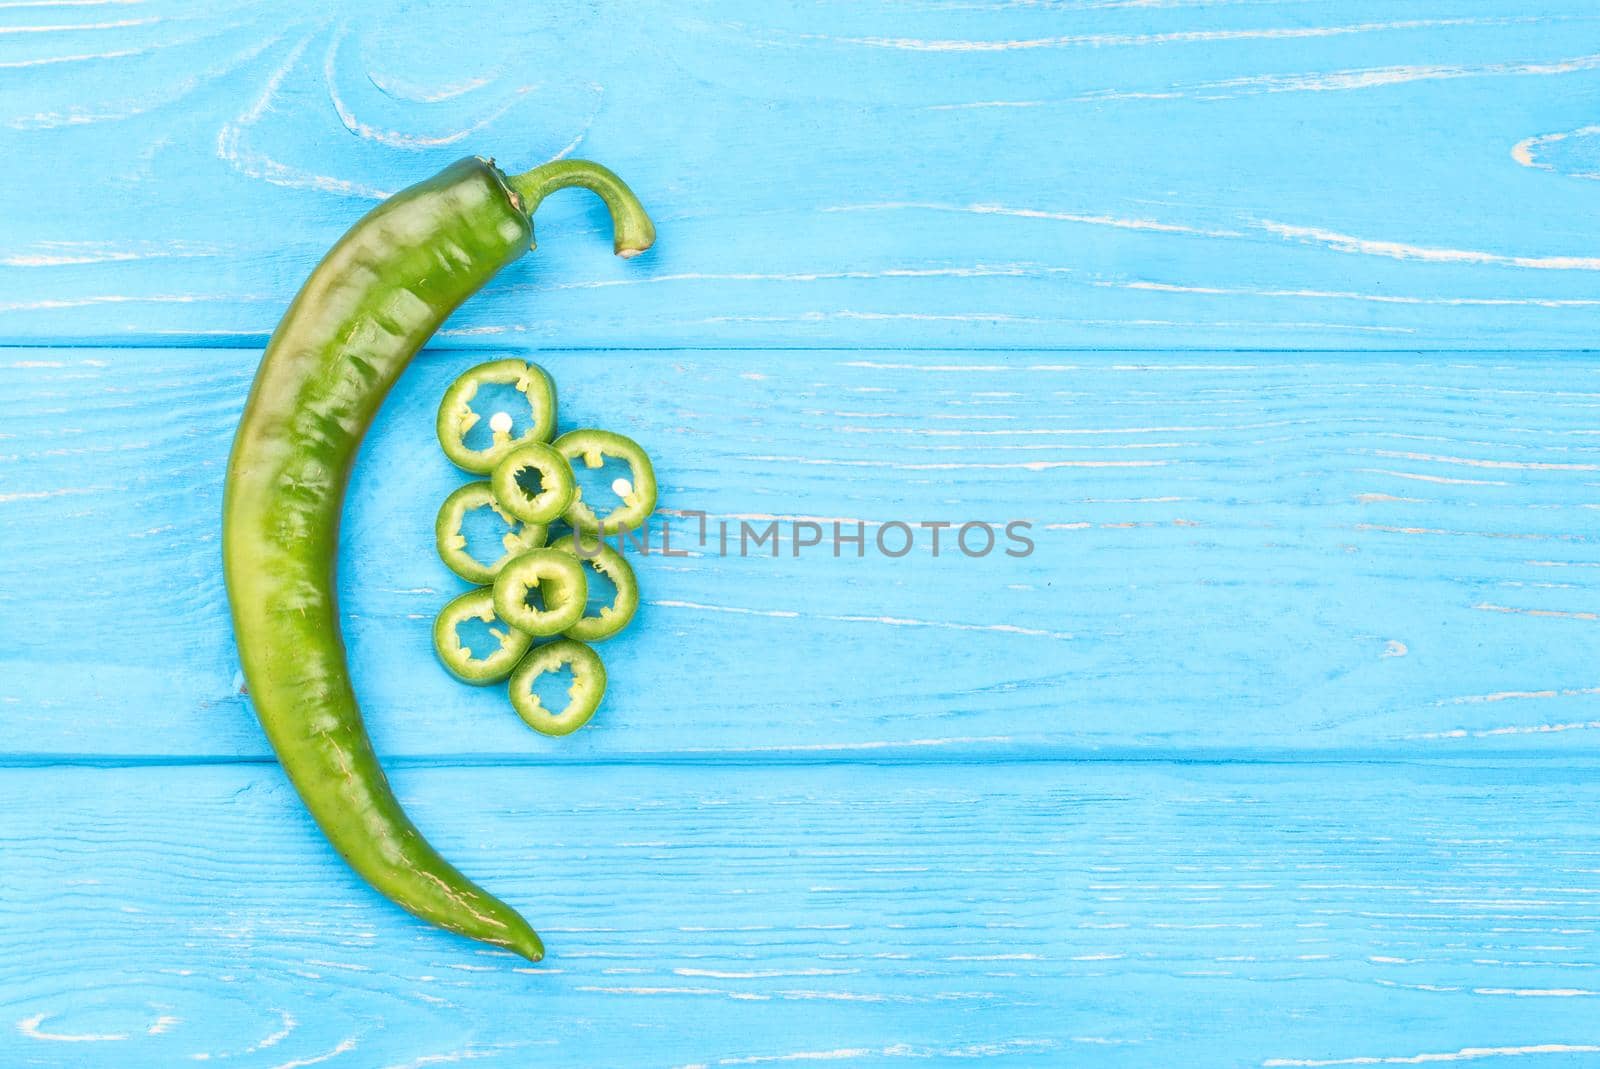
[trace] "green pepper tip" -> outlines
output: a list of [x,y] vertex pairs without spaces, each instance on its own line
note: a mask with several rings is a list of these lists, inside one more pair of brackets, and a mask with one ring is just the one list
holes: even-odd
[[512,938],[508,943],[508,949],[529,961],[535,963],[542,961],[545,951],[541,939],[531,927],[527,927],[514,933]]

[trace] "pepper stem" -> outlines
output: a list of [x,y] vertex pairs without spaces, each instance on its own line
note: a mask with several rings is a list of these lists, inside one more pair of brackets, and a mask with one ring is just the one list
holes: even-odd
[[630,258],[648,249],[655,240],[654,226],[638,198],[618,176],[602,165],[585,160],[556,160],[508,178],[507,183],[522,201],[522,210],[531,218],[545,197],[558,190],[575,186],[590,190],[599,196],[609,210],[614,230],[614,251],[621,257]]

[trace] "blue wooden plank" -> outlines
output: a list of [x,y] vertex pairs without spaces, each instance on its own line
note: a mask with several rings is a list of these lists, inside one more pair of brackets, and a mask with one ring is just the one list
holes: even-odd
[[1534,1066],[1594,1065],[1600,964],[1600,842],[1592,816],[1600,798],[1593,767],[1549,762],[1517,767],[1076,767],[1056,765],[939,768],[411,770],[396,778],[403,797],[444,851],[535,919],[552,950],[540,967],[423,927],[358,883],[323,844],[276,769],[258,766],[0,772],[0,836],[7,864],[0,895],[0,1062],[84,1068],[223,1062],[245,1067],[451,1064],[656,1067],[832,1061],[869,1067],[903,1063],[1282,1066],[1451,1063],[1498,1055]]
[[526,338],[555,344],[1418,347],[1590,347],[1597,332],[1596,259],[1588,231],[1597,198],[1593,100],[1600,73],[1600,18],[1581,0],[1358,2],[1049,5],[644,3],[556,5],[491,15],[448,2],[396,13],[379,2],[251,4],[158,0],[136,5],[13,5],[0,11],[0,200],[15,206],[0,234],[0,339],[263,338],[310,265],[375,198],[474,150],[523,166],[569,150],[605,160],[633,181],[662,218],[659,250],[627,266],[606,256],[599,211],[572,196],[542,214],[546,246],[456,319],[451,334],[464,344]]
[[[564,423],[612,426],[637,436],[656,456],[668,510],[702,510],[733,525],[731,555],[712,542],[689,558],[638,557],[646,604],[633,630],[604,648],[614,686],[602,716],[574,739],[539,739],[511,715],[502,692],[459,686],[433,662],[429,622],[460,585],[435,559],[430,534],[437,503],[462,480],[433,443],[433,410],[447,382],[477,356],[432,351],[402,380],[359,461],[344,531],[341,588],[356,679],[381,750],[389,756],[561,760],[978,756],[1589,753],[1600,738],[1594,659],[1600,548],[1595,532],[1600,362],[1568,356],[1483,357],[988,353],[682,352],[540,353],[561,386]],[[0,627],[0,751],[15,761],[125,755],[265,758],[267,752],[241,692],[219,576],[217,531],[223,461],[257,354],[247,350],[55,350],[7,351],[0,382]],[[889,522],[1031,521],[1035,553],[967,559],[946,540],[936,559],[926,529],[910,556],[834,557],[829,546],[792,555],[796,520],[866,522],[869,540]],[[739,519],[782,517],[783,554],[737,555]],[[679,547],[697,525],[679,518]]]
[[[1048,5],[659,3],[477,8],[32,1],[0,6],[0,200],[0,341],[191,345],[186,349],[0,349],[0,1065],[134,1066],[223,1059],[234,1065],[754,1065],[791,1062],[1281,1066],[1600,1061],[1595,810],[1596,442],[1597,362],[1545,352],[1305,356],[1312,348],[1590,348],[1596,330],[1593,95],[1600,16],[1576,0]],[[352,491],[340,571],[357,684],[405,802],[446,852],[541,923],[555,958],[536,970],[419,926],[360,885],[326,849],[268,758],[241,691],[215,561],[221,463],[261,339],[312,262],[375,197],[472,150],[524,164],[566,152],[603,158],[632,179],[661,216],[662,246],[632,265],[607,257],[595,206],[561,197],[540,216],[543,247],[449,325],[449,344],[625,348],[548,354],[571,417],[635,432],[659,458],[669,509],[755,522],[1031,519],[1039,548],[1025,559],[659,556],[640,563],[648,599],[636,631],[607,648],[615,692],[593,728],[560,743],[530,736],[495,694],[455,686],[430,660],[426,624],[456,585],[426,548],[434,505],[459,479],[430,447],[431,405],[468,354],[429,353],[383,413]],[[1023,349],[1121,345],[1161,351],[1097,356]],[[1183,356],[1196,346],[1281,350]]]

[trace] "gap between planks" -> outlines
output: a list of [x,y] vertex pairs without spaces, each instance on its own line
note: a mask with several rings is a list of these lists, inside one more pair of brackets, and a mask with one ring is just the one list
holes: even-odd
[[[518,768],[694,767],[740,769],[776,767],[894,767],[1072,765],[1190,768],[1288,766],[1299,768],[1354,766],[1440,768],[1460,768],[1524,766],[1531,771],[1590,769],[1600,771],[1600,756],[1572,756],[1527,749],[1487,750],[1452,756],[1417,757],[1376,750],[1221,752],[1120,752],[983,750],[970,747],[950,747],[931,752],[901,743],[877,748],[843,746],[818,750],[780,749],[716,753],[693,752],[563,757],[540,754],[518,755],[476,753],[379,756],[387,769]],[[213,756],[188,755],[0,753],[0,771],[60,768],[115,769],[277,765],[277,759],[268,755]]]
[[[427,344],[422,352],[439,354],[532,351],[555,353],[611,352],[628,353],[729,352],[818,353],[1045,353],[1156,355],[1191,354],[1237,355],[1242,354],[1421,356],[1473,355],[1492,356],[1563,356],[1590,357],[1600,354],[1600,348],[1531,346],[1511,347],[1435,347],[1424,344],[1405,346],[1335,346],[1313,347],[1269,346],[1232,347],[1160,345],[1133,347],[1119,346],[1018,344],[1014,345],[966,346],[910,344],[894,346],[878,344],[846,345],[829,344],[775,345],[686,344],[653,346],[537,344],[506,342],[497,345]],[[264,332],[243,337],[190,334],[78,339],[49,338],[0,340],[0,350],[148,350],[171,349],[263,350],[270,335]]]

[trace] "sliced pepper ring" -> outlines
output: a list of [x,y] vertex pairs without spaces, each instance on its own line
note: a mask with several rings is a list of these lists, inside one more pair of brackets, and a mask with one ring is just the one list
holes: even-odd
[[[511,515],[499,504],[488,481],[479,481],[463,485],[449,495],[439,510],[435,527],[436,545],[440,558],[450,570],[463,579],[478,585],[492,584],[501,567],[512,558],[531,549],[543,547],[548,535],[548,526],[521,521]],[[505,551],[494,562],[485,564],[470,552],[463,526],[467,514],[480,508],[490,508],[507,525],[501,541]]]
[[[511,702],[518,715],[533,729],[545,735],[556,736],[570,734],[586,724],[598,708],[605,692],[607,679],[604,665],[595,650],[580,642],[565,638],[533,649],[516,667],[511,676],[509,688]],[[568,703],[562,710],[553,712],[544,707],[533,687],[539,676],[558,670],[569,665],[573,674]]]
[[589,643],[600,641],[616,635],[631,621],[639,605],[639,592],[635,572],[623,555],[601,540],[579,543],[576,535],[568,535],[551,544],[549,548],[573,554],[584,564],[610,579],[617,590],[612,603],[591,614],[588,609],[578,622],[563,632],[566,637]]
[[[436,432],[443,451],[452,462],[467,471],[482,474],[489,473],[507,452],[526,441],[548,442],[554,434],[556,423],[556,387],[549,375],[538,365],[512,358],[489,362],[471,368],[455,379],[446,391],[439,407],[436,423]],[[533,422],[524,433],[514,438],[510,435],[510,423],[500,427],[491,417],[492,443],[484,449],[473,449],[466,444],[466,435],[483,417],[473,409],[472,402],[480,387],[489,384],[513,385],[527,399]]]
[[582,498],[582,488],[578,488],[564,516],[574,529],[592,533],[613,534],[623,527],[633,530],[640,530],[656,507],[657,485],[652,463],[642,447],[630,438],[608,431],[586,428],[570,431],[556,439],[551,445],[576,469],[579,457],[589,469],[601,468],[607,456],[625,461],[630,468],[631,480],[627,492],[621,495],[623,503],[601,518]]
[[[512,559],[503,566],[493,585],[493,604],[496,615],[518,630],[535,637],[556,635],[570,628],[582,618],[587,606],[587,581],[583,567],[574,555],[556,550],[546,548],[532,550]],[[528,596],[536,590],[541,603],[538,608],[528,603]]]
[[[577,490],[575,476],[565,457],[551,446],[540,442],[526,442],[508,451],[496,466],[489,480],[493,494],[505,511],[526,523],[547,524],[563,515],[574,499]],[[540,488],[537,494],[528,494],[519,481],[520,474],[531,467],[540,475]]]
[[460,680],[475,685],[489,684],[506,679],[531,645],[531,636],[508,625],[502,630],[491,626],[490,631],[499,641],[500,646],[486,657],[478,658],[462,643],[458,627],[469,619],[477,619],[492,625],[497,619],[492,590],[486,586],[466,592],[451,601],[440,611],[432,629],[435,651],[444,667]]

